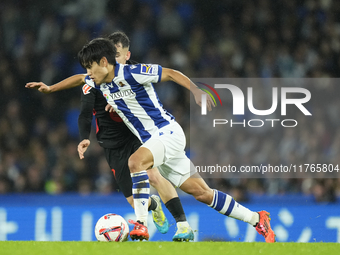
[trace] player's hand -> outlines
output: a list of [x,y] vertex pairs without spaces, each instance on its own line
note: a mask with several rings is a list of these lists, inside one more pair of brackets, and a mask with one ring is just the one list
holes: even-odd
[[78,152],[80,159],[83,159],[84,158],[84,154],[89,146],[90,144],[90,140],[86,139],[85,139],[79,143],[78,146]]
[[111,106],[113,105],[107,104],[105,108],[105,110],[111,113],[111,112],[115,112],[114,108]]
[[205,92],[197,87],[192,89],[191,90],[194,96],[196,104],[197,103],[200,107],[202,104],[202,95],[205,94],[207,99],[207,107],[208,111],[211,111],[213,106],[214,108],[215,106],[213,100],[210,95]]
[[47,94],[51,93],[51,88],[42,82],[30,82],[25,85],[26,89],[27,88],[35,89],[42,93]]

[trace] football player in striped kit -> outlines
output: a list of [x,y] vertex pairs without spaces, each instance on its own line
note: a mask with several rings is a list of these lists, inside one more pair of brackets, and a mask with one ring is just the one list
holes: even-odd
[[[91,131],[91,126],[92,116],[94,115],[96,119],[96,134],[99,145],[104,148],[105,156],[120,189],[132,207],[134,206],[132,192],[132,181],[128,165],[128,157],[141,146],[141,142],[127,127],[119,116],[114,112],[109,112],[104,109],[107,103],[101,92],[84,83],[85,75],[79,75],[73,76],[73,80],[77,86],[83,84],[81,98],[81,111],[78,120],[78,124],[81,141],[78,146],[79,157],[83,159],[86,151],[90,144],[89,136]],[[176,191],[172,184],[163,177],[162,177],[156,167],[148,171],[150,183],[159,193],[163,202],[174,218],[177,226],[177,231],[173,237],[173,241],[188,241],[194,239],[193,230],[189,227],[185,235],[182,234],[181,225],[189,225],[180,200]],[[116,60],[118,63],[125,64],[129,59],[131,55],[129,48],[130,43],[129,39],[125,33],[118,31],[109,35],[108,38],[115,46],[117,51]],[[158,230],[164,234],[168,232],[169,228],[169,224],[162,209],[161,203],[158,196],[152,194],[148,201],[148,210],[152,211],[153,220]],[[47,86],[43,84],[37,88],[44,93],[50,93],[53,86]],[[146,235],[142,238],[148,238]]]
[[[85,45],[78,55],[79,62],[87,71],[88,75],[84,81],[87,85],[101,90],[107,101],[130,129],[140,140],[143,144],[136,152],[131,155],[128,162],[133,184],[134,207],[137,220],[135,227],[129,234],[134,239],[147,239],[147,203],[150,191],[147,170],[153,167],[157,167],[163,176],[185,192],[194,196],[197,200],[206,204],[222,214],[248,223],[255,227],[258,233],[265,237],[265,242],[275,242],[275,234],[271,228],[269,215],[266,211],[254,212],[238,203],[229,195],[217,190],[211,189],[198,174],[191,162],[184,153],[185,143],[185,136],[183,131],[172,115],[165,110],[160,102],[152,84],[164,81],[173,81],[190,90],[193,94],[197,104],[201,105],[201,97],[204,92],[191,82],[189,78],[175,70],[162,67],[158,65],[147,65],[143,64],[131,65],[120,65],[115,61],[116,50],[108,39],[97,38]],[[58,86],[58,90],[73,87],[67,79],[63,84]],[[213,105],[212,98],[208,97],[207,106],[210,111]],[[186,234],[189,226],[184,225],[180,227],[182,234]]]
[[[105,111],[105,107],[107,103],[101,92],[86,84],[82,87],[81,102],[81,111],[79,116],[78,123],[81,140],[78,146],[78,151],[81,158],[84,158],[84,153],[90,144],[89,136],[91,130],[92,112],[93,110],[96,120],[96,134],[99,145],[104,148],[105,156],[120,189],[133,208],[132,181],[127,161],[130,155],[138,149],[142,144],[139,140],[127,127],[117,113]],[[153,168],[148,171],[148,175],[151,185],[157,190],[160,195],[162,200],[176,221],[176,225],[183,224],[188,224],[186,218],[181,202],[175,189],[170,182],[165,179],[159,172],[157,168]],[[117,50],[116,61],[122,64],[126,63],[130,64],[129,59],[131,55],[129,48],[130,43],[129,39],[125,33],[118,31],[109,35],[108,39],[113,42]],[[162,233],[167,233],[169,229],[169,224],[162,209],[161,203],[158,196],[152,194],[148,201],[148,210],[152,212],[153,220],[158,230]],[[176,235],[172,238],[176,241],[180,241],[185,239],[177,239]],[[190,235],[187,240],[193,240],[193,235]]]

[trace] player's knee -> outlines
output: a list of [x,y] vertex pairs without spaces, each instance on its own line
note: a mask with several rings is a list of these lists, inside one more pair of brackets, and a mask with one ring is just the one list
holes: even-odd
[[144,154],[142,149],[142,151],[140,151],[139,150],[133,154],[129,157],[128,164],[129,168],[131,173],[135,173],[150,169],[153,163],[149,156]]
[[137,159],[139,158],[133,155],[132,154],[129,158],[128,162],[128,166],[130,170],[131,173],[134,173],[142,171],[141,167],[140,160]]

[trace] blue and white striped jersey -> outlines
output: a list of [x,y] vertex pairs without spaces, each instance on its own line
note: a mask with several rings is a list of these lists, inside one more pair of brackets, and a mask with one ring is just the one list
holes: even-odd
[[158,65],[148,65],[144,64],[126,65],[117,64],[115,68],[115,77],[111,83],[103,83],[99,85],[95,84],[88,76],[85,79],[86,84],[101,90],[108,103],[112,105],[114,109],[123,120],[130,130],[144,143],[161,128],[169,124],[174,121],[174,117],[164,109],[156,93],[152,84],[160,81],[162,73],[162,67]]

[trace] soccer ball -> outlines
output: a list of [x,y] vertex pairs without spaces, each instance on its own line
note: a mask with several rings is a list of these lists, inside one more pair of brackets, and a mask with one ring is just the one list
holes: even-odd
[[124,218],[119,215],[111,213],[107,214],[106,214],[99,219],[96,224],[95,229],[95,235],[98,241],[109,242],[113,241],[118,242],[122,242],[127,240],[128,238],[129,232],[129,228],[127,223]]

